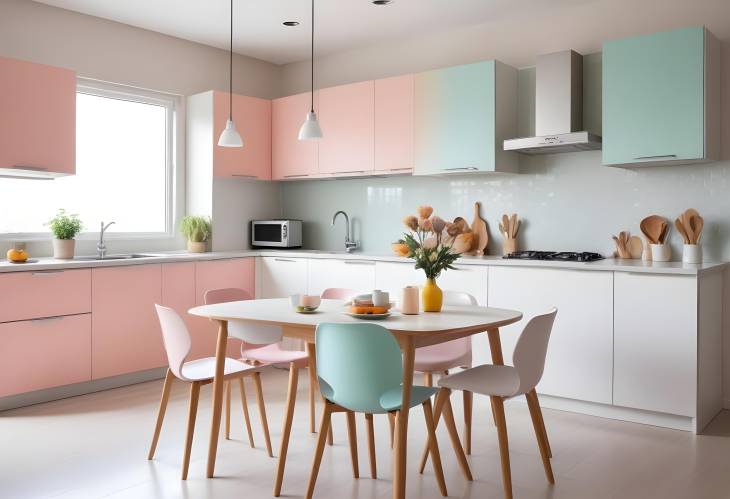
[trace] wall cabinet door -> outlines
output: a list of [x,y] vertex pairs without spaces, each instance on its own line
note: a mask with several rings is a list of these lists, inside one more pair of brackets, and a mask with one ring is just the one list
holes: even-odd
[[501,142],[516,133],[516,95],[517,73],[515,69],[494,61],[486,61],[477,63],[428,71],[415,74],[415,174],[437,174],[506,171],[514,171],[517,165],[516,153],[504,153]]
[[[272,100],[272,176],[274,180],[282,180],[304,178],[317,174],[318,141],[302,141],[298,140],[299,131],[310,109],[310,92]],[[315,92],[315,103],[317,96]]]
[[299,258],[271,257],[259,258],[261,282],[260,289],[261,298],[282,298],[287,297],[293,294],[303,294],[307,293],[307,276],[308,260]]
[[161,265],[135,265],[134,266],[99,268],[92,269],[92,378],[96,379],[165,366],[167,361],[159,324],[154,304],[161,303]]
[[0,168],[26,168],[61,174],[76,174],[76,76],[73,71],[24,61],[0,57],[0,143]]
[[308,295],[320,295],[326,288],[342,288],[351,289],[363,293],[368,293],[375,288],[375,262],[362,260],[310,259],[308,263]]
[[550,340],[543,379],[537,387],[538,392],[550,395],[607,404],[612,404],[613,353],[613,281],[611,272],[503,267],[493,266],[489,270],[488,296],[489,306],[512,309],[523,312],[525,319],[519,323],[500,329],[505,363],[511,363],[515,344],[526,323],[532,316],[546,312],[554,305],[558,310]]
[[713,70],[706,67],[706,34],[704,28],[696,27],[606,42],[603,49],[603,163],[609,165],[624,165],[698,160],[705,157],[705,96],[707,70]]
[[0,324],[0,380],[0,397],[91,380],[91,314],[82,314]]
[[407,172],[412,170],[414,158],[413,153],[414,123],[414,90],[415,80],[414,75],[406,75],[397,77],[375,80],[374,85],[374,167],[375,171],[394,172]]
[[615,272],[614,405],[694,417],[696,412],[697,388],[697,279],[693,276],[676,276],[622,273]]
[[218,146],[217,143],[221,133],[224,129],[229,116],[229,93],[214,91],[213,96],[213,110],[214,114],[213,125],[213,161],[214,175],[221,177],[248,177],[263,180],[271,180],[271,132],[272,112],[270,100],[233,94],[233,116],[237,129],[243,140],[244,146],[240,148],[230,148]]
[[374,81],[368,81],[323,89],[319,93],[319,116],[324,137],[319,142],[319,172],[326,174],[357,172],[372,172],[374,165],[373,142],[374,138]]

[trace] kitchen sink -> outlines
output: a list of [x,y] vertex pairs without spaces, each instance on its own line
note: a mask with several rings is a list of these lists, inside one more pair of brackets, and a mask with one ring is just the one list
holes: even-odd
[[141,254],[115,254],[113,255],[107,255],[103,258],[96,256],[85,256],[75,257],[74,260],[85,261],[96,261],[119,260],[124,260],[140,258],[149,258],[151,255]]

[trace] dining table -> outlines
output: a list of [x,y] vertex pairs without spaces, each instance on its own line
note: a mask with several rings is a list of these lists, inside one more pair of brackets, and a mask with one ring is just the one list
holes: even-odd
[[[402,409],[396,420],[394,446],[392,498],[404,499],[406,490],[407,437],[411,389],[413,382],[415,349],[482,333],[487,333],[493,364],[503,364],[503,359],[499,328],[520,321],[523,315],[520,311],[478,306],[445,306],[442,311],[407,315],[394,311],[388,318],[377,322],[392,333],[401,348],[403,358]],[[298,339],[305,342],[308,355],[310,383],[317,384],[316,367],[315,333],[318,325],[324,323],[355,323],[368,321],[349,316],[345,301],[323,299],[315,313],[299,313],[291,306],[289,298],[275,298],[240,301],[198,306],[189,310],[190,314],[218,322],[215,375],[213,383],[212,418],[208,452],[207,477],[212,478],[214,474],[223,401],[224,370],[229,321],[240,321],[281,327],[283,337]],[[290,378],[283,427],[274,485],[274,496],[280,496],[282,486],[296,394],[296,380]]]

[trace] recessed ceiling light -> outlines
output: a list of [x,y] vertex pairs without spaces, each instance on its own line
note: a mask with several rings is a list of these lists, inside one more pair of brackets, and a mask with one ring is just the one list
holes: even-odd
[[283,22],[284,27],[285,26],[291,27],[298,26],[300,23],[297,21],[287,21]]
[[375,5],[387,5],[391,3],[393,1],[391,0],[372,0],[372,3]]

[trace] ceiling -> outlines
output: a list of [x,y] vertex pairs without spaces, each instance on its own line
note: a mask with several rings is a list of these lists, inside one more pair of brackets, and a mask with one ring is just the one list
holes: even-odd
[[[319,56],[390,40],[409,38],[432,32],[495,21],[503,17],[528,14],[530,9],[537,7],[545,8],[547,4],[576,4],[582,0],[392,0],[391,4],[383,6],[373,5],[370,0],[315,0],[316,51]],[[111,20],[216,47],[227,49],[229,41],[229,0],[36,0],[41,3]],[[310,2],[306,0],[234,0],[234,52],[279,64],[301,61],[309,59],[310,27]],[[281,22],[288,20],[300,21],[298,27],[284,27]]]

